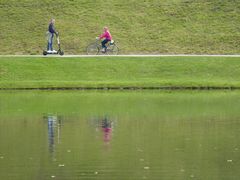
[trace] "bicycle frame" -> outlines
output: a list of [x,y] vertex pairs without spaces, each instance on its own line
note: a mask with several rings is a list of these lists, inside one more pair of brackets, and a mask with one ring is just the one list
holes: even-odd
[[[87,47],[87,54],[91,55],[95,55],[93,54],[98,55],[101,51],[102,47],[101,41],[97,39],[98,40],[96,40],[92,43],[90,43]],[[116,55],[117,54],[119,49],[118,48],[115,42],[115,41],[113,42],[109,42],[106,44],[107,50],[106,48],[106,52],[102,52],[104,54],[110,54],[108,55],[112,54]]]

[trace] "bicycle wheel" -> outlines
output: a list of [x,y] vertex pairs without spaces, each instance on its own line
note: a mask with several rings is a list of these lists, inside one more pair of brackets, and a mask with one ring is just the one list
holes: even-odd
[[119,51],[119,49],[116,44],[112,44],[108,46],[107,49],[107,54],[110,55],[117,55]]
[[88,55],[97,55],[99,52],[99,48],[97,44],[96,43],[92,43],[88,45],[86,50]]

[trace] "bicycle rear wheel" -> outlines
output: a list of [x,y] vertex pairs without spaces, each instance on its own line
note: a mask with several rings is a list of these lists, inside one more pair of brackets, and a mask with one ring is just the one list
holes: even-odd
[[90,55],[97,55],[99,52],[99,48],[97,44],[96,43],[92,43],[88,45],[86,49],[87,54]]
[[110,55],[117,55],[119,51],[119,49],[116,44],[111,44],[113,45],[109,45],[107,48],[107,54]]

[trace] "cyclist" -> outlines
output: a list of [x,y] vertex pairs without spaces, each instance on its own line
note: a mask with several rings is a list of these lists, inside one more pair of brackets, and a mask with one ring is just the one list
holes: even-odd
[[102,52],[105,53],[107,48],[106,45],[109,41],[112,41],[112,37],[110,32],[109,31],[108,27],[104,27],[103,30],[103,34],[102,34],[97,38],[101,40],[101,39],[105,39],[101,42],[102,46]]
[[47,31],[48,35],[48,42],[47,51],[53,51],[53,39],[55,33],[57,37],[58,33],[55,29],[54,25],[55,23],[55,19],[51,19],[51,20],[48,27],[48,33]]

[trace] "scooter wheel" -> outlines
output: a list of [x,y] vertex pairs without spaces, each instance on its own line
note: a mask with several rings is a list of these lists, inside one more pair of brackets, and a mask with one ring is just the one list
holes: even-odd
[[44,57],[45,56],[47,55],[47,51],[44,50],[43,53]]
[[64,55],[64,51],[60,51],[59,53],[62,57]]

